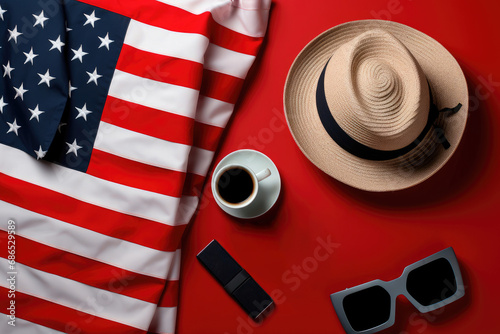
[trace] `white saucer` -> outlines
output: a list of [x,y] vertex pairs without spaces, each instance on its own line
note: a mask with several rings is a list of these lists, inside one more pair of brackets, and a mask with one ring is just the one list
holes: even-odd
[[230,215],[238,218],[249,219],[258,217],[270,210],[279,198],[281,187],[281,181],[279,172],[272,160],[262,153],[254,150],[246,149],[242,149],[231,153],[222,159],[216,167],[213,173],[211,183],[212,194],[214,194],[216,185],[214,177],[220,169],[227,165],[235,163],[239,163],[244,165],[256,172],[269,168],[271,172],[271,175],[259,183],[258,192],[254,201],[246,207],[239,209],[235,209],[226,207],[220,203],[214,195],[214,198],[217,203],[224,211]]

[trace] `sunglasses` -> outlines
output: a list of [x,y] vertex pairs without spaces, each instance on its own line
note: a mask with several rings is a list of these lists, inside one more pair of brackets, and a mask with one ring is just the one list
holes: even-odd
[[343,327],[348,334],[362,333],[367,334],[378,332],[393,325],[395,321],[395,301],[397,296],[402,294],[422,313],[430,312],[455,301],[464,295],[464,287],[457,259],[452,248],[450,247],[406,267],[402,275],[397,279],[387,282],[380,280],[376,280],[332,294],[331,299],[336,312]]

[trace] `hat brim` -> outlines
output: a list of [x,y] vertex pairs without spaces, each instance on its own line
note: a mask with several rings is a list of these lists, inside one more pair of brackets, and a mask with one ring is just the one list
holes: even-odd
[[[310,161],[326,173],[336,179],[355,188],[377,192],[401,190],[423,182],[439,170],[449,159],[456,149],[464,132],[468,113],[468,93],[466,79],[459,65],[452,55],[437,41],[423,33],[400,23],[378,20],[363,20],[345,23],[329,29],[312,40],[299,54],[293,63],[287,77],[284,90],[284,107],[288,126],[298,146]],[[328,60],[337,48],[362,33],[373,29],[384,29],[401,41],[410,51],[421,67],[429,83],[434,98],[434,102],[438,108],[453,107],[460,103],[462,107],[457,114],[443,118],[441,126],[451,146],[447,150],[439,145],[429,145],[425,147],[419,147],[419,153],[388,161],[373,161],[359,158],[345,151],[333,141],[323,127],[316,108],[316,88],[320,74]]]

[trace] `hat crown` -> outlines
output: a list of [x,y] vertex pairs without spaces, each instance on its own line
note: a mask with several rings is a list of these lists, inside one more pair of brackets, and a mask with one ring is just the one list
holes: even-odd
[[331,58],[325,73],[325,96],[332,115],[341,128],[353,139],[369,147],[380,150],[396,150],[406,146],[416,139],[423,130],[427,121],[430,101],[428,83],[422,70],[408,49],[390,33],[380,29],[374,29],[361,34],[337,49]]

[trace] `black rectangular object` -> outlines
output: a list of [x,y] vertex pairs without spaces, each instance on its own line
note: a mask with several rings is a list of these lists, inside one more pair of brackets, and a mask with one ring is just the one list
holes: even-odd
[[272,299],[257,283],[229,254],[216,240],[212,240],[196,257],[211,274],[224,288],[239,305],[244,309],[247,314],[255,320],[257,320],[261,314],[273,304]]

